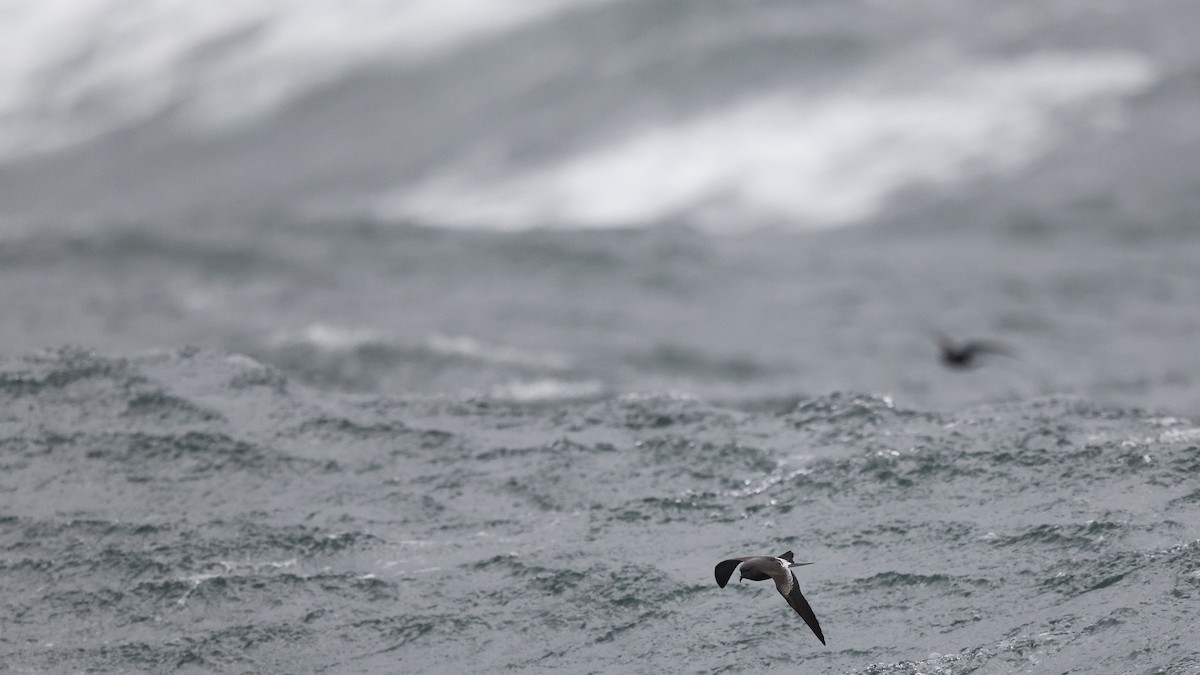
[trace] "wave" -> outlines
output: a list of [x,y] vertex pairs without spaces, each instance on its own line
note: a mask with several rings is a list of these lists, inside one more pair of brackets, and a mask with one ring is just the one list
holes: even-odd
[[254,0],[224,5],[199,5],[182,0],[148,3],[101,0],[85,3],[57,0],[35,3],[5,0],[0,8],[0,116],[6,120],[0,135],[0,159],[55,150],[158,115],[173,114],[189,125],[205,129],[222,128],[261,118],[315,87],[332,80],[354,68],[383,59],[398,61],[419,59],[480,35],[501,32],[570,8],[596,4],[602,0],[429,0],[399,3],[377,0],[333,4],[312,0]]
[[[888,217],[905,198],[956,194],[980,181],[1016,179],[1061,148],[1072,149],[1056,174],[1075,175],[1090,140],[1121,132],[1128,116],[1165,104],[1167,119],[1186,117],[1181,104],[1135,98],[1156,83],[1179,89],[1178,64],[1151,38],[1085,44],[1064,52],[1054,24],[1031,17],[1019,49],[1004,40],[933,39],[926,33],[880,30],[875,10],[801,6],[730,9],[717,2],[695,6],[681,22],[676,7],[604,0],[480,0],[330,3],[259,0],[208,9],[173,0],[155,3],[0,2],[8,13],[0,32],[0,163],[10,172],[0,190],[0,227],[18,228],[21,220],[149,220],[153,222],[244,216],[304,223],[358,220],[491,230],[629,228],[682,223],[718,232],[835,227]],[[1125,182],[1141,155],[1128,145],[1110,156],[1097,181]],[[951,28],[945,17],[926,15],[934,27]]]
[[273,362],[285,363],[307,381],[356,390],[370,390],[387,378],[403,377],[428,382],[441,382],[465,395],[482,395],[502,400],[535,401],[592,398],[607,391],[608,387],[597,378],[586,376],[567,354],[486,342],[469,336],[435,333],[412,343],[375,329],[348,327],[318,322],[297,329],[278,332],[258,349]]
[[446,169],[417,185],[405,186],[378,202],[376,217],[451,226],[512,230],[542,227],[612,228],[656,223],[683,215],[691,222],[719,231],[736,231],[766,224],[841,225],[876,216],[896,193],[915,186],[951,184],[982,176],[1007,174],[1030,163],[1052,149],[1081,116],[1113,125],[1113,105],[1146,88],[1157,78],[1146,59],[1131,53],[1042,53],[1010,61],[960,66],[926,80],[890,84],[896,72],[870,74],[864,81],[822,96],[775,92],[697,116],[688,122],[634,130],[625,139],[512,176],[490,181],[463,167]]
[[[734,411],[693,397],[651,394],[543,406],[449,396],[371,397],[280,385],[272,370],[244,357],[186,349],[119,358],[68,350],[0,361],[0,397],[10,414],[1,425],[0,587],[18,616],[0,659],[16,668],[61,672],[101,666],[107,670],[250,669],[269,672],[388,671],[397,661],[432,672],[448,661],[475,670],[501,667],[570,670],[600,662],[614,669],[779,670],[805,663],[838,672],[904,673],[967,669],[1119,672],[1151,652],[1163,671],[1187,670],[1197,659],[1187,635],[1200,560],[1193,487],[1198,458],[1193,421],[1063,399],[1030,400],[942,414],[900,410],[885,398],[847,393],[808,399],[785,410]],[[796,573],[829,638],[829,648],[796,639],[803,626],[768,583],[715,587],[711,566],[723,556],[790,550],[815,564]]]

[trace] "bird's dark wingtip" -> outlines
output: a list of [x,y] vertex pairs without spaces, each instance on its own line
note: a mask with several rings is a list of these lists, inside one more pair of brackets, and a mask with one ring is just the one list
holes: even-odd
[[788,603],[800,616],[822,643],[826,645],[824,636],[818,620],[810,605],[804,597],[799,588],[793,574],[792,581],[792,588],[790,593],[784,596]]
[[743,561],[740,559],[732,559],[722,561],[715,566],[714,573],[716,581],[719,587],[724,588],[727,584],[736,568]]

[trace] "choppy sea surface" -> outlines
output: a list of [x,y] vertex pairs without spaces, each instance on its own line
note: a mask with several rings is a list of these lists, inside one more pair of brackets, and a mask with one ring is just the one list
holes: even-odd
[[[298,385],[278,370],[243,357],[172,349],[123,360],[73,350],[9,361],[4,366],[2,577],[5,621],[0,664],[13,671],[280,672],[621,671],[994,672],[1194,672],[1200,665],[1193,628],[1200,583],[1200,425],[1176,417],[1055,396],[940,413],[912,411],[879,396],[839,393],[746,410],[660,393],[539,406],[484,399],[339,397]],[[711,566],[722,557],[789,549],[816,563],[797,572],[830,644],[823,648],[769,585],[715,586]]]
[[[432,672],[1200,673],[1200,340],[1200,53],[1195,2],[750,2],[577,0],[230,4],[0,0],[0,426],[0,672],[357,673]],[[789,551],[812,563],[795,571],[829,643],[823,647],[768,582],[715,585],[712,566],[726,557]],[[959,371],[938,363],[936,335],[997,341],[1011,350]]]

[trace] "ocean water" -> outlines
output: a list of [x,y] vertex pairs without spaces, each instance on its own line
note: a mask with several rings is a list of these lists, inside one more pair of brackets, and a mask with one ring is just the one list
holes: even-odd
[[[1200,673],[1194,624],[1200,584],[1200,51],[1193,38],[1200,7],[1192,2],[942,2],[481,1],[327,3],[260,0],[213,8],[182,2],[0,2],[0,665],[1,672],[360,673],[431,672]],[[828,638],[823,647],[768,583],[715,584],[712,566],[726,557],[789,551],[812,563],[795,573]],[[936,335],[997,341],[1011,350],[959,371],[938,363]]]

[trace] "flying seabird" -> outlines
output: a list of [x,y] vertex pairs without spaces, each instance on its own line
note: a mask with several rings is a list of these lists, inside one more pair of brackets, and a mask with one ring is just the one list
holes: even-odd
[[793,572],[789,568],[811,564],[810,562],[794,562],[792,550],[778,556],[757,556],[743,557],[724,560],[715,566],[715,577],[719,587],[724,588],[730,579],[734,570],[740,566],[740,580],[749,579],[753,581],[774,580],[777,590],[813,631],[820,641],[825,645],[825,639],[815,614],[801,592]]
[[976,358],[984,354],[991,354],[1007,356],[1013,356],[1012,351],[1005,346],[994,342],[975,340],[960,344],[953,343],[948,336],[939,332],[936,336],[937,343],[941,353],[941,360],[947,367],[963,369],[974,366]]

